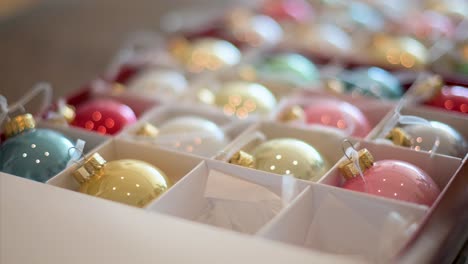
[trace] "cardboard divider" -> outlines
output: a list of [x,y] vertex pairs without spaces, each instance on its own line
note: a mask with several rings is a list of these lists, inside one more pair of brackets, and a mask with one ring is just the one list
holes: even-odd
[[[461,160],[457,158],[435,154],[432,158],[429,153],[413,151],[414,150],[396,147],[389,145],[382,145],[367,141],[353,141],[357,143],[355,147],[358,150],[364,148],[368,149],[373,156],[375,161],[384,160],[399,160],[408,162],[424,170],[434,181],[437,184],[441,191],[446,187],[449,181],[453,176],[456,171],[461,164]],[[336,165],[322,180],[320,183],[328,185],[340,186],[344,183],[344,178]],[[343,161],[348,158],[344,157],[340,160]]]
[[[213,110],[208,106],[185,103],[181,105],[175,106],[167,105],[156,108],[146,114],[136,123],[126,128],[118,137],[124,140],[128,140],[137,143],[147,144],[148,143],[155,144],[162,148],[166,148],[175,151],[179,151],[188,154],[199,155],[199,154],[186,151],[183,149],[170,145],[167,146],[159,143],[155,140],[147,139],[137,135],[138,130],[146,123],[150,123],[158,128],[165,123],[177,117],[186,117],[191,116],[203,118],[213,122],[219,126],[224,131],[226,138],[226,142],[229,143],[242,133],[251,123],[249,120],[241,121],[226,116],[219,112]],[[222,147],[207,155],[207,157],[212,157],[216,156],[218,152],[222,151]],[[180,137],[184,136],[181,132]],[[175,133],[174,136],[178,136]]]
[[[369,122],[372,129],[366,137],[371,137],[374,135],[374,131],[378,130],[381,124],[382,119],[386,117],[388,113],[394,109],[395,103],[383,101],[365,97],[355,97],[345,94],[338,97],[336,94],[332,94],[325,91],[317,91],[315,92],[309,92],[301,93],[291,97],[287,97],[280,101],[277,112],[272,115],[272,120],[279,121],[280,115],[289,107],[297,105],[297,106],[304,107],[311,105],[317,100],[327,100],[343,101],[355,106],[362,112]],[[290,125],[306,128],[310,127],[306,124],[298,123],[293,123]]]
[[[181,179],[201,162],[201,159],[193,156],[184,155],[170,151],[161,149],[150,145],[148,146],[135,144],[131,142],[124,141],[117,139],[113,139],[108,141],[104,144],[92,150],[89,154],[97,152],[107,161],[111,161],[121,159],[134,159],[147,162],[155,166],[163,171],[169,177],[173,184],[177,182]],[[72,176],[72,172],[77,169],[82,162],[82,159],[78,163],[71,166],[59,174],[49,180],[47,183],[48,184],[71,190],[77,190],[79,185]],[[177,163],[177,167],[173,165]]]
[[[294,183],[290,185],[285,185],[283,176],[242,168],[216,161],[206,160],[173,187],[163,196],[148,206],[147,210],[171,215],[190,220],[224,228],[230,228],[223,225],[225,221],[232,221],[231,230],[246,233],[253,233],[275,214],[270,210],[272,205],[266,203],[271,202],[281,206],[279,210],[283,210],[303,190],[308,186],[304,183],[290,178]],[[208,222],[203,216],[212,214],[218,222]],[[224,197],[214,197],[212,192],[217,192]],[[214,184],[215,180],[219,183],[227,183],[222,186]],[[276,196],[279,200],[269,200],[272,196]],[[219,206],[218,201],[225,204]],[[234,197],[239,194],[243,197]],[[266,198],[265,191],[269,193]],[[218,220],[222,219],[222,225]]]
[[[342,145],[344,138],[341,134],[327,128],[310,130],[301,128],[287,126],[287,125],[270,122],[262,122],[254,124],[250,127],[226,148],[224,152],[216,157],[217,160],[228,161],[235,152],[242,150],[247,152],[251,151],[263,141],[259,139],[257,139],[250,141],[248,139],[252,134],[260,132],[267,140],[278,138],[293,138],[301,140],[313,146],[328,162],[331,168],[335,165],[337,161],[341,159],[343,155],[342,149]],[[321,178],[323,179],[326,174]]]
[[360,257],[372,262],[379,261],[387,261],[396,254],[417,228],[419,223],[427,211],[427,207],[378,198],[370,197],[357,193],[344,191],[336,188],[318,184],[311,184],[291,205],[256,234],[261,237],[306,248],[349,257]]

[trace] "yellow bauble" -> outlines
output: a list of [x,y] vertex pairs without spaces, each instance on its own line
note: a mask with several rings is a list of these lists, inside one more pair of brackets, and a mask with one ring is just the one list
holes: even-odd
[[214,102],[217,106],[221,107],[226,115],[232,116],[236,116],[241,119],[246,118],[250,115],[256,113],[263,115],[268,114],[273,110],[277,103],[276,99],[272,93],[263,85],[256,83],[241,81],[230,82],[224,83],[220,90],[216,93]]
[[148,163],[142,161],[130,159],[114,160],[107,163],[98,153],[94,153],[89,159],[85,161],[84,165],[74,172],[75,177],[81,185],[79,191],[83,193],[110,200],[138,207],[143,207],[145,206],[164,192],[171,186],[168,177],[162,171]]
[[408,37],[395,37],[384,35],[377,35],[373,41],[373,56],[377,63],[392,67],[399,67],[411,69],[420,69],[425,67],[429,59],[429,53],[426,47],[422,43],[415,39]]
[[184,64],[188,71],[195,73],[206,71],[215,71],[227,68],[235,65],[239,63],[241,59],[241,53],[239,49],[229,42],[224,40],[206,37],[208,38],[201,38],[197,39],[192,42],[188,42],[180,39],[173,40],[171,51],[172,54]]
[[251,155],[241,151],[235,155],[230,161],[232,163],[249,167],[264,171],[282,175],[292,175],[297,178],[317,182],[330,168],[329,164],[315,148],[308,144],[300,140],[289,138],[278,138],[263,143],[254,149]]

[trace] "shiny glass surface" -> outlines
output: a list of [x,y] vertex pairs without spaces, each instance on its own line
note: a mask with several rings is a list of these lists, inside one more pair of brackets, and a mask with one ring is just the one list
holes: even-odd
[[441,192],[436,183],[421,169],[413,165],[406,162],[394,160],[383,160],[373,163],[375,164],[363,173],[365,181],[359,176],[348,180],[343,184],[343,188],[355,191],[362,192],[393,199],[431,206]]
[[99,170],[87,181],[81,185],[79,191],[90,195],[138,207],[143,207],[167,190],[171,185],[169,179],[162,171],[148,163],[142,161],[129,159],[111,161],[105,164],[103,168]]
[[355,106],[343,101],[333,100],[319,100],[304,107],[304,111],[306,118],[306,122],[309,124],[318,124],[326,126],[334,127],[345,133],[346,135],[350,135],[358,137],[365,137],[371,130],[371,126],[365,115],[364,115],[360,109]]
[[330,168],[328,161],[312,146],[300,140],[289,138],[279,138],[270,140],[256,147],[252,153],[254,160],[254,168],[264,171],[282,175],[292,175],[297,178],[305,180],[318,181]]
[[137,120],[136,115],[130,107],[114,100],[108,99],[97,99],[83,103],[76,108],[76,115],[72,125],[84,128],[88,130],[95,131],[101,134],[114,134],[120,131],[125,125],[133,123]]
[[0,171],[23,177],[29,179],[41,182],[45,182],[65,168],[68,161],[70,160],[69,151],[74,145],[69,139],[62,134],[52,130],[39,128],[28,130],[10,138],[1,144],[0,149]]
[[155,138],[155,141],[163,145],[179,150],[208,157],[215,155],[218,152],[228,143],[228,139],[223,130],[215,123],[209,120],[200,117],[192,116],[181,116],[170,120],[162,124],[159,128],[159,132],[158,137]]
[[244,119],[255,113],[262,114],[262,115],[269,114],[276,107],[277,101],[273,94],[264,86],[256,83],[239,81],[233,82],[226,82],[215,95],[215,104],[223,109],[224,113],[229,116],[234,116],[240,119]]

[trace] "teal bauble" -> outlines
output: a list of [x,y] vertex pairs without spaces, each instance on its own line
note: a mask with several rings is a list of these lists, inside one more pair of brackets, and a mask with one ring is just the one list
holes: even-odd
[[31,114],[16,116],[6,125],[5,134],[8,138],[0,145],[0,171],[25,178],[41,182],[45,182],[65,168],[70,158],[69,151],[74,145],[67,137],[55,131],[48,129],[35,128],[35,123]]
[[361,68],[340,74],[339,78],[343,83],[346,91],[351,93],[374,97],[380,99],[397,99],[401,98],[403,94],[403,90],[399,80],[397,78],[387,71],[377,67],[371,67],[369,68]]
[[296,85],[307,85],[318,81],[319,77],[319,73],[317,68],[314,63],[302,55],[294,53],[284,53],[282,54],[278,54],[271,56],[260,62],[257,68],[260,78],[267,80],[284,82]]

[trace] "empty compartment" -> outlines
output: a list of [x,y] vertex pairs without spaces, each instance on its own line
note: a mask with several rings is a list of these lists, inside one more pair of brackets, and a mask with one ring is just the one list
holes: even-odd
[[298,246],[349,257],[360,257],[372,262],[386,262],[399,251],[417,228],[420,222],[427,211],[427,207],[378,198],[370,197],[354,192],[347,192],[336,188],[323,185],[311,184],[292,204],[265,227],[257,233],[258,236]]
[[263,172],[250,170],[226,164],[221,162],[208,160],[201,164],[159,199],[149,206],[147,210],[159,212],[210,225],[243,233],[253,234],[290,203],[307,185],[290,177],[283,177]]

